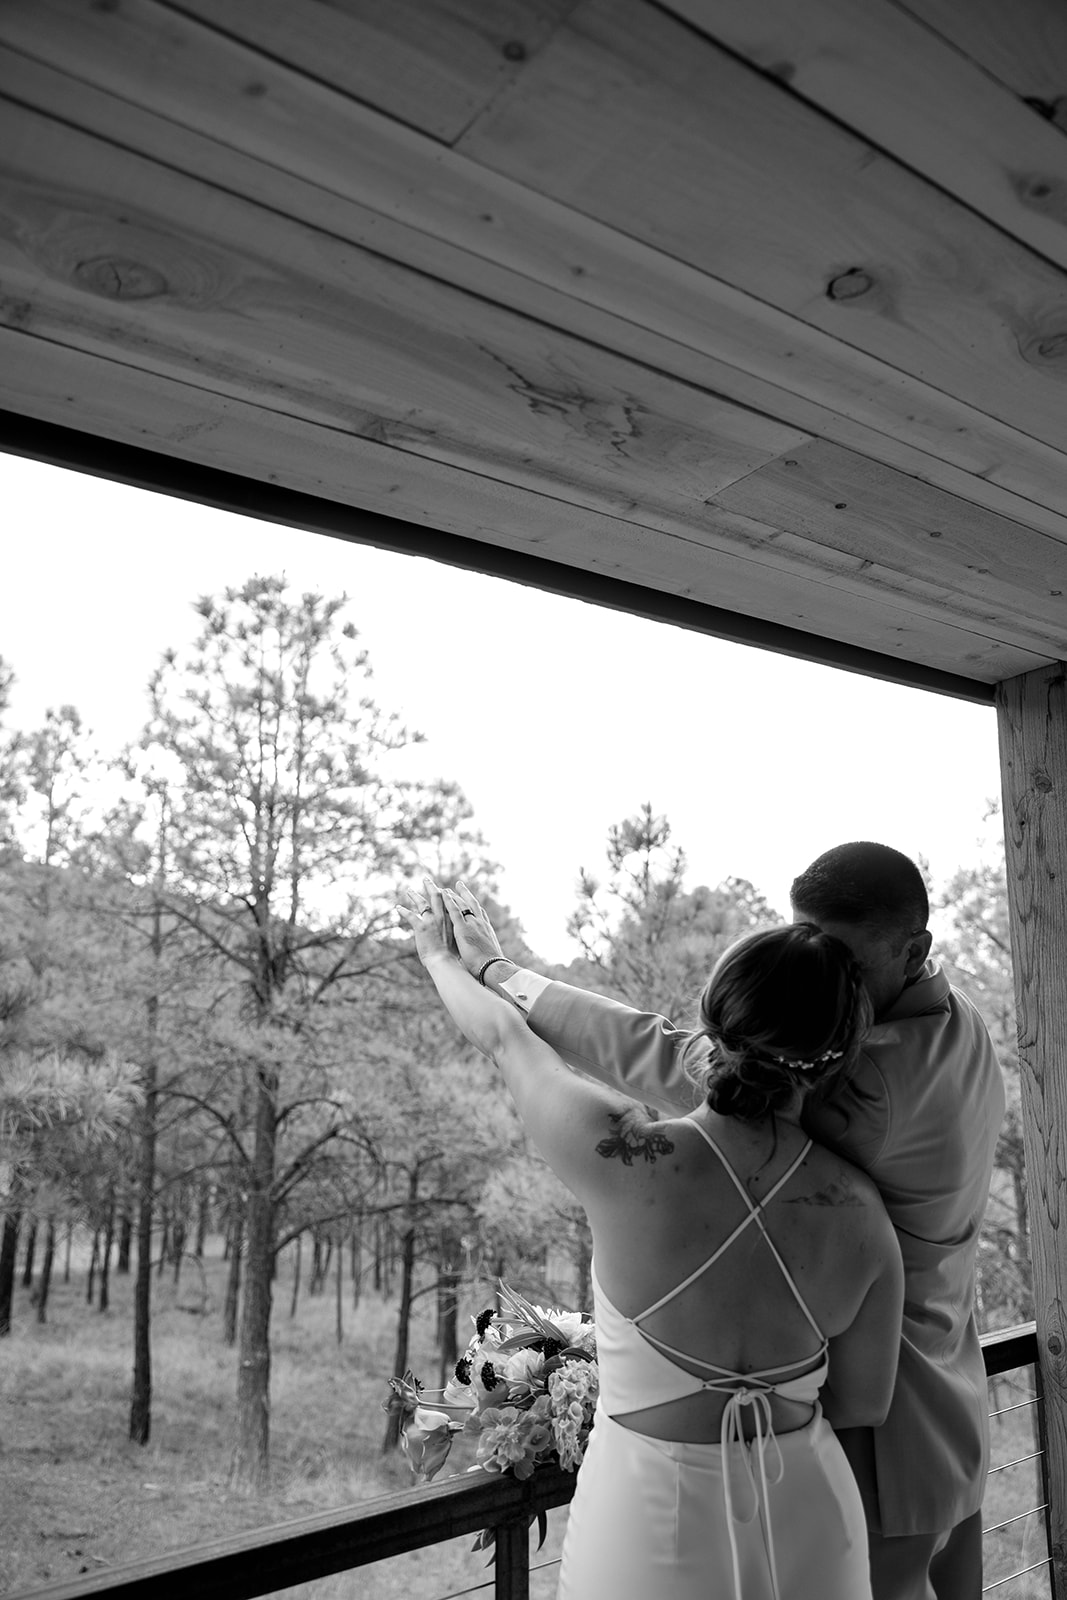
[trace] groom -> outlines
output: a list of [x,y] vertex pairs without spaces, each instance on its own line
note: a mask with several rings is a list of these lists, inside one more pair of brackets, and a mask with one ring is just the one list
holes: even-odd
[[[849,946],[864,972],[876,1019],[851,1078],[805,1119],[809,1134],[868,1172],[878,1187],[900,1241],[906,1277],[901,1359],[888,1419],[877,1429],[846,1429],[839,1434],[860,1486],[867,1515],[874,1600],[980,1600],[982,1566],[980,1510],[988,1461],[987,1386],[973,1309],[977,1250],[1004,1104],[1003,1082],[992,1044],[978,1013],[929,957],[928,899],[921,875],[911,859],[880,843],[842,844],[819,857],[791,885],[794,920],[813,922]],[[533,1030],[576,1067],[673,1117],[694,1109],[694,1091],[681,1066],[689,1035],[666,1021],[536,974],[507,960],[473,897],[461,890],[467,908],[458,938],[466,968],[524,1012]]]

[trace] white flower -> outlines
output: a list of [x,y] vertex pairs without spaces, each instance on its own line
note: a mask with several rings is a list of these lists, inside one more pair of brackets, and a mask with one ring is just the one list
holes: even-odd
[[415,1473],[429,1480],[440,1470],[451,1449],[452,1433],[457,1429],[445,1413],[419,1405],[401,1435],[402,1447]]
[[517,1401],[544,1392],[545,1386],[543,1372],[545,1361],[543,1354],[530,1348],[525,1348],[508,1355],[503,1364],[503,1375],[508,1385],[508,1397],[510,1401]]

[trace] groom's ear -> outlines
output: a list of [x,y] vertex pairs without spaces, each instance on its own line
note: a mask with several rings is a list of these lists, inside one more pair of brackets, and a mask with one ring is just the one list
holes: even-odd
[[932,934],[928,929],[909,937],[906,949],[906,977],[909,981],[913,979],[920,973],[928,958],[932,944]]

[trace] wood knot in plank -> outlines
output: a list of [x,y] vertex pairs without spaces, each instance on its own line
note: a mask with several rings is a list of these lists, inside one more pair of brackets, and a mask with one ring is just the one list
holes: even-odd
[[0,297],[0,325],[16,329],[28,326],[32,313],[32,305],[28,300]]
[[1024,359],[1032,364],[1041,365],[1063,361],[1067,356],[1067,329],[1054,329],[1047,332],[1036,331],[1019,339],[1019,350]]
[[830,280],[826,290],[827,296],[833,300],[850,300],[858,298],[866,294],[874,287],[875,281],[873,277],[861,268],[852,268]]
[[159,297],[167,292],[167,280],[155,267],[122,256],[104,255],[78,261],[74,266],[72,276],[77,284],[90,292],[110,299],[127,300],[139,300]]
[[1013,173],[1010,180],[1018,200],[1029,209],[1061,221],[1067,221],[1067,187],[1062,180],[1044,173]]

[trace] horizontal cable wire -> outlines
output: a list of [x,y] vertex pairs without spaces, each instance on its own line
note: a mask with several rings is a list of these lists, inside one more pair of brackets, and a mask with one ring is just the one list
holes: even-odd
[[[492,1588],[495,1580],[488,1580],[473,1586],[438,1597],[438,1600],[463,1600],[464,1597]],[[560,1565],[560,1557],[529,1567],[530,1574],[556,1566]]]
[[1051,1557],[1046,1557],[1045,1559],[983,1587],[981,1592],[984,1594],[1017,1578],[1045,1567],[1051,1566]]
[[439,1597],[439,1600],[462,1600],[462,1598],[493,1587],[495,1580],[491,1579],[467,1588]]
[[1000,1523],[983,1528],[983,1536],[1006,1527],[1012,1523],[1048,1509],[1047,1503],[1045,1503],[1006,1519]]
[[1044,1453],[1039,1450],[1030,1453],[1014,1460],[988,1469],[988,1475],[1004,1470],[1029,1460],[1038,1458]]
[[1035,1405],[1038,1403],[1036,1395],[1029,1398],[993,1412],[989,1413],[990,1420],[1014,1410],[1029,1406]]

